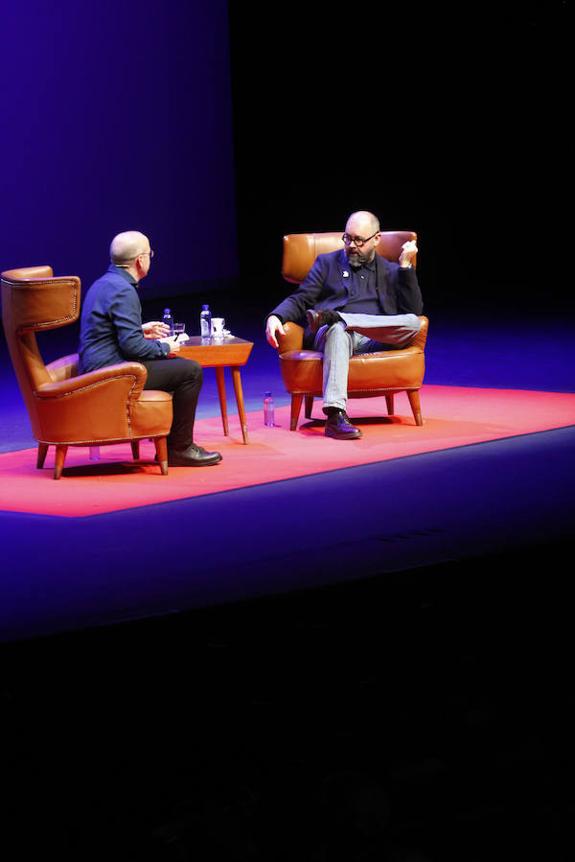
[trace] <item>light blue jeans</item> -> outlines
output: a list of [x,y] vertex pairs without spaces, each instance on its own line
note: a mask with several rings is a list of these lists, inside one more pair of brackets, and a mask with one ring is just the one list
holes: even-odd
[[334,407],[345,410],[347,403],[347,385],[350,357],[355,354],[375,352],[388,349],[400,349],[408,346],[419,331],[421,324],[417,314],[389,315],[350,314],[343,312],[338,312],[343,322],[339,322],[332,326],[324,326],[319,329],[314,340],[314,349],[323,352],[323,389],[324,407]]

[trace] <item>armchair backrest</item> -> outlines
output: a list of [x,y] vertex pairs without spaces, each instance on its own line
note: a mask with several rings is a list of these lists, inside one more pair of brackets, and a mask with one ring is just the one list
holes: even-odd
[[79,318],[81,286],[80,278],[74,276],[55,278],[50,266],[41,266],[4,271],[1,277],[2,301],[2,321],[8,348],[21,391],[28,410],[34,433],[38,436],[39,426],[37,402],[34,394],[43,384],[51,382],[52,378],[47,369],[38,347],[35,332],[55,329],[75,322]]
[[[283,253],[282,274],[285,280],[294,283],[301,283],[305,278],[319,254],[343,249],[344,245],[341,232],[334,232],[291,234],[283,237]],[[401,248],[404,242],[417,239],[417,234],[412,231],[386,231],[381,233],[380,239],[375,251],[380,255],[391,261],[397,261],[401,252]]]

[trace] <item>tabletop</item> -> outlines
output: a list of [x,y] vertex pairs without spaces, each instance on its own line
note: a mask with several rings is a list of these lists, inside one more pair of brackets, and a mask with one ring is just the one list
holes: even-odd
[[253,342],[232,336],[221,339],[212,339],[209,343],[200,336],[193,336],[181,346],[178,356],[195,360],[205,367],[230,366],[237,367],[246,364],[253,347]]

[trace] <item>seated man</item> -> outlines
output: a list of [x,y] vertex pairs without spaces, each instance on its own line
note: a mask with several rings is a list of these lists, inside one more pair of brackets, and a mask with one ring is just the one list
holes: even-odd
[[313,349],[323,352],[323,409],[327,417],[325,435],[337,439],[356,439],[362,436],[360,430],[351,424],[346,413],[349,360],[353,354],[404,348],[410,344],[421,328],[419,319],[423,306],[421,293],[412,263],[418,250],[414,242],[405,243],[397,265],[376,254],[380,233],[380,225],[376,215],[360,210],[349,217],[343,235],[344,249],[319,255],[306,278],[295,292],[276,307],[268,317],[266,327],[267,341],[274,347],[278,348],[277,333],[285,334],[283,323],[290,321],[302,324],[306,318],[309,326],[306,336],[310,345],[313,336]]
[[137,292],[141,279],[148,274],[154,252],[146,235],[136,231],[119,233],[112,241],[110,249],[111,264],[106,273],[95,282],[88,291],[82,309],[79,353],[81,373],[125,361],[139,361],[147,368],[147,380],[144,388],[173,392],[173,421],[168,440],[168,463],[172,466],[200,466],[216,464],[222,460],[220,453],[207,451],[193,442],[193,429],[198,398],[202,383],[202,368],[196,361],[173,357],[181,350],[174,337],[168,337],[169,329],[164,323],[153,321],[142,325],[141,305]]

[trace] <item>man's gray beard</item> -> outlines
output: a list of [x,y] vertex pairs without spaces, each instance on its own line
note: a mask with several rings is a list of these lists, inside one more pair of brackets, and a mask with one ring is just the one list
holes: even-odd
[[356,252],[347,256],[349,264],[354,267],[359,267],[369,262],[369,258]]

